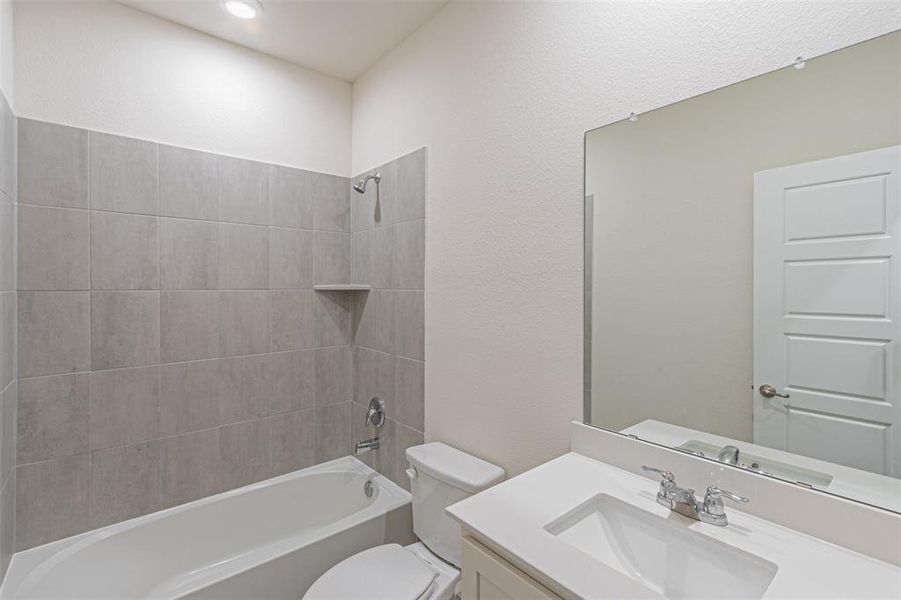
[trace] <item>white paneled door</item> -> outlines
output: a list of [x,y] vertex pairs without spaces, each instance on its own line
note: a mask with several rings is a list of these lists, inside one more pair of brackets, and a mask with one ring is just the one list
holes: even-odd
[[[760,172],[755,175],[754,224],[755,254],[754,307],[754,443],[886,475],[901,476],[901,392],[901,358],[898,347],[901,312],[901,230],[899,226],[901,194],[901,145]],[[759,389],[763,385],[772,385],[775,397]]]

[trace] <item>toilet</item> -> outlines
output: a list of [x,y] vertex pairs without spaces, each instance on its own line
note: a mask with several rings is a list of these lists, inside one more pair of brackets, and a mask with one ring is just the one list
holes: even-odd
[[362,551],[335,565],[314,582],[302,600],[451,600],[460,577],[462,533],[459,525],[444,512],[446,508],[503,480],[506,472],[501,468],[437,441],[406,449],[406,456],[409,467],[406,471],[411,486],[414,532],[420,541],[405,547],[395,544],[386,544]]

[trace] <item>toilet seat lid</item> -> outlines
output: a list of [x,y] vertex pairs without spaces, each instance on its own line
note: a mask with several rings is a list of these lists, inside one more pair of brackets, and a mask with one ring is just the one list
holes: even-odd
[[423,561],[413,554],[397,544],[386,544],[369,549],[354,555],[332,567],[315,582],[304,596],[304,600],[417,600],[428,590],[437,576],[436,572]]

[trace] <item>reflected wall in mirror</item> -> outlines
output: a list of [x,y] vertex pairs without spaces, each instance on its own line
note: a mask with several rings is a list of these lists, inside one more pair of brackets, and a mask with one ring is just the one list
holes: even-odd
[[586,421],[598,426],[878,506],[901,512],[901,107],[901,31],[779,70],[586,133],[585,143],[586,241]]

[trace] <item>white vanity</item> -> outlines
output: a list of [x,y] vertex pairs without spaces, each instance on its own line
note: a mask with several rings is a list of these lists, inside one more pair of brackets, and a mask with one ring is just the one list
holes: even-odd
[[[658,481],[573,451],[449,508],[449,513],[462,524],[465,532],[463,560],[463,597],[468,600],[551,598],[738,598],[752,600],[764,598],[901,598],[901,555],[893,564],[726,504],[727,526],[716,526],[682,516],[657,503]],[[754,481],[767,479],[755,474],[740,474],[745,480],[732,480],[734,468],[710,485],[736,485],[750,498],[747,508],[770,504],[752,496],[773,489]],[[597,436],[601,452],[610,433],[574,424],[574,449],[581,450]],[[644,458],[661,460],[677,475],[683,460],[705,462],[692,457],[676,457],[674,451],[649,447]],[[897,535],[899,516],[876,509],[886,520],[883,535]],[[849,533],[849,521],[834,523],[836,540]],[[783,493],[824,496],[817,492],[786,485]],[[635,446],[634,457],[642,461],[643,442],[623,440]],[[787,512],[806,500],[801,497],[784,502]],[[836,507],[820,507],[816,496],[810,508],[825,514]],[[791,513],[773,517],[792,522]],[[674,453],[672,461],[659,452]]]

